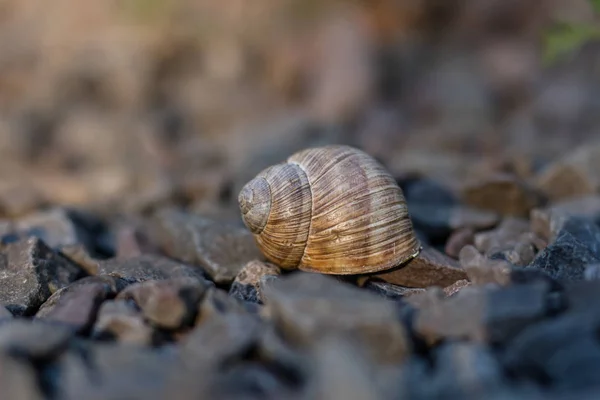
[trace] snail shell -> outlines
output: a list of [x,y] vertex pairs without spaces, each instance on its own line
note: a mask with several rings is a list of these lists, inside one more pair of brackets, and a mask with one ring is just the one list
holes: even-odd
[[403,193],[391,175],[374,159],[360,150],[344,145],[332,145],[299,151],[288,158],[286,162],[265,169],[243,187],[238,198],[244,224],[254,235],[259,247],[267,259],[285,269],[293,269],[337,275],[371,273],[399,266],[417,256],[422,248],[414,233]]

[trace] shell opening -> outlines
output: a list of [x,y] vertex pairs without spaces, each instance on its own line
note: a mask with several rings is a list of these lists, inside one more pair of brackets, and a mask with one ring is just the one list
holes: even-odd
[[271,194],[268,182],[263,177],[257,177],[246,184],[239,193],[238,200],[240,210],[242,214],[242,218],[244,223],[249,230],[255,234],[260,234],[263,230],[268,220],[271,208]]

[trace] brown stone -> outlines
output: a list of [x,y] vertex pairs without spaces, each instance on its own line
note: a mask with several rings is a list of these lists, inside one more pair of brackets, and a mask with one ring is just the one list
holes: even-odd
[[137,226],[131,225],[126,225],[118,228],[116,235],[116,257],[120,259],[125,259],[137,257],[146,254],[155,254],[159,252],[150,241]]
[[450,296],[454,295],[464,288],[470,286],[471,282],[467,280],[460,280],[449,286],[444,288],[443,290],[446,296]]
[[70,244],[68,245],[60,246],[59,250],[61,254],[71,260],[71,261],[85,269],[88,274],[93,275],[98,274],[99,265],[99,261],[91,256],[86,249],[84,245],[80,244]]
[[509,174],[499,174],[490,176],[483,180],[474,182],[467,185],[463,188],[462,196],[466,204],[474,207],[492,211],[506,216],[527,217],[531,209],[539,205],[542,198],[530,187],[526,183],[514,176]]
[[53,294],[40,308],[35,316],[36,318],[65,324],[71,327],[77,332],[81,332],[85,331],[91,327],[96,317],[99,308],[102,302],[108,298],[113,297],[125,286],[124,282],[117,278],[106,276],[92,276],[81,279],[66,287],[61,289]]
[[137,307],[131,302],[127,300],[111,300],[103,302],[99,310],[97,319],[94,326],[92,336],[101,339],[107,338],[116,340],[123,343],[143,345],[148,345],[152,344],[154,330],[145,321],[143,316]]
[[418,257],[402,267],[386,272],[375,274],[372,276],[384,281],[401,286],[417,288],[425,288],[429,286],[438,286],[445,287],[459,280],[467,278],[467,274],[460,266],[457,261],[430,247],[425,247],[421,252]]
[[264,288],[265,302],[269,315],[287,340],[301,347],[310,347],[324,335],[339,335],[357,340],[369,356],[381,363],[396,363],[405,359],[410,352],[411,345],[404,327],[397,316],[397,311],[393,303],[353,286],[338,281],[328,276],[308,273],[293,273],[273,282]]
[[474,243],[474,237],[475,233],[473,229],[469,228],[465,228],[454,231],[447,241],[445,247],[445,253],[452,258],[457,259],[462,248],[466,246]]
[[569,199],[597,193],[600,188],[600,143],[588,143],[577,148],[558,161],[549,165],[539,173],[536,180],[539,188],[553,201]]
[[158,212],[154,221],[156,232],[156,241],[167,254],[172,257],[188,263],[198,265],[204,268],[213,281],[219,284],[230,284],[242,268],[250,261],[264,258],[260,252],[252,235],[245,227],[217,220],[167,209]]
[[145,318],[152,324],[161,328],[174,330],[192,324],[196,316],[198,304],[207,289],[212,286],[207,283],[203,283],[193,278],[174,278],[163,280],[152,280],[134,284],[121,291],[116,298],[125,300],[130,299],[134,301],[141,310]]
[[228,294],[243,300],[257,303],[261,303],[261,278],[266,275],[275,276],[279,276],[281,272],[279,268],[276,265],[256,260],[253,260],[246,264],[238,274],[231,286]]

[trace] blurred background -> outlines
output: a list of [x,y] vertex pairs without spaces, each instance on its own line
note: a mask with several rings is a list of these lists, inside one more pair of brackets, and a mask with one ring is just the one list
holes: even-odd
[[486,171],[509,168],[525,176],[583,143],[600,136],[600,2],[591,0],[108,0],[0,0],[0,215],[16,217],[45,204],[83,205],[106,212],[146,212],[165,203],[178,204],[199,212],[238,217],[236,199],[239,188],[261,170],[304,147],[343,142],[362,148],[383,162],[397,178],[425,175],[451,186]]

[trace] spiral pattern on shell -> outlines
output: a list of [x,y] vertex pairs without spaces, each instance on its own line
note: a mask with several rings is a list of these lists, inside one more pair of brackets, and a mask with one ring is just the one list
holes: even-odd
[[300,269],[306,271],[340,275],[370,273],[392,268],[403,264],[417,256],[421,247],[414,233],[403,193],[393,178],[380,163],[362,151],[346,145],[333,145],[299,151],[288,158],[286,162],[272,166],[264,170],[244,186],[238,197],[243,222],[254,235],[259,247],[267,259],[285,269]]

